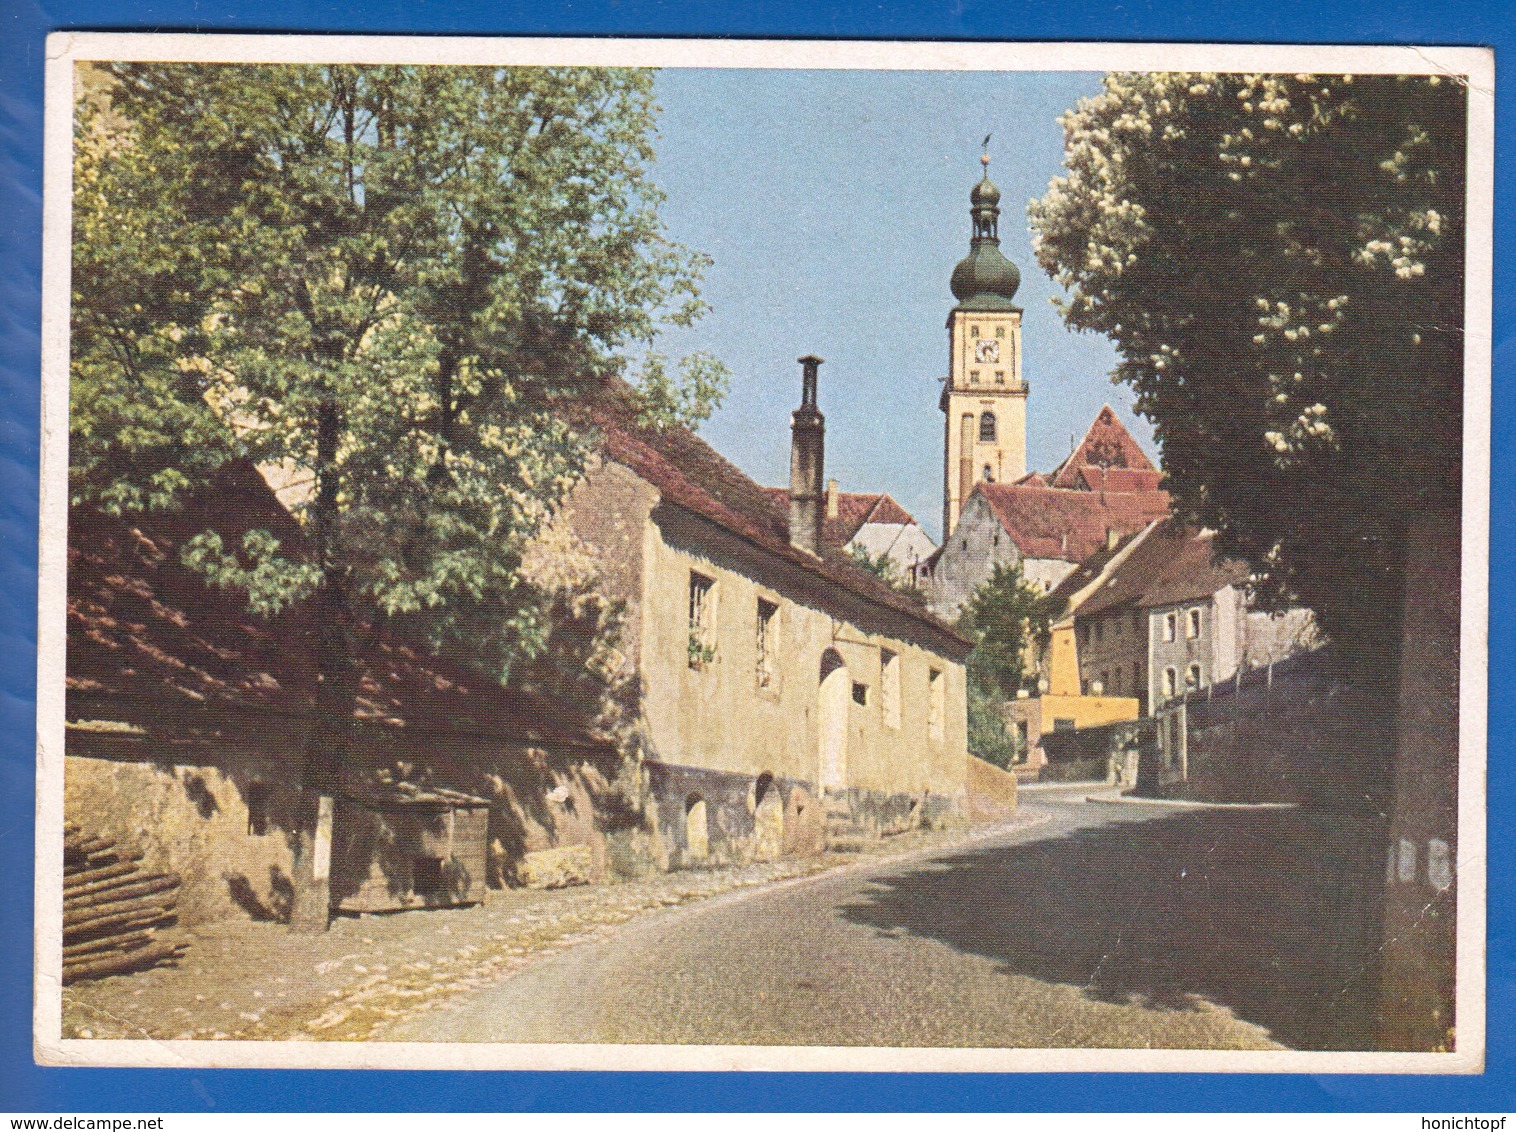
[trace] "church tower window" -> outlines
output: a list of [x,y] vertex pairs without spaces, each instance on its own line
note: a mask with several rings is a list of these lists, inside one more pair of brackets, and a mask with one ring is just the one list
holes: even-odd
[[980,415],[978,436],[981,443],[994,443],[997,439],[997,423],[995,415],[992,411],[985,411]]

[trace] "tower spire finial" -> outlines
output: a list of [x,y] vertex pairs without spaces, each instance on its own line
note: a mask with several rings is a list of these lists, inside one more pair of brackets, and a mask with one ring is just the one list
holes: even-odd
[[985,175],[987,178],[987,169],[990,162],[990,157],[988,151],[988,146],[993,134],[987,134],[981,144],[982,154],[980,159],[985,171]]

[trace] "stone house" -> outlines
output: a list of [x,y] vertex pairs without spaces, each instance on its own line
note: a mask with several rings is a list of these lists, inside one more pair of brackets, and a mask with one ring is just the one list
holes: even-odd
[[1292,609],[1276,615],[1248,609],[1248,567],[1239,561],[1216,558],[1213,532],[1198,530],[1172,520],[1152,525],[1131,540],[1124,553],[1112,557],[1100,581],[1070,613],[1080,692],[1087,694],[1112,694],[1136,697],[1145,715],[1172,700],[1230,679],[1242,666],[1264,664],[1291,654],[1314,638],[1309,612]]
[[804,402],[792,417],[792,480],[783,511],[773,497],[687,429],[643,427],[626,395],[613,389],[586,412],[602,438],[602,459],[571,497],[558,522],[600,565],[600,588],[626,610],[620,651],[623,674],[636,687],[638,736],[662,854],[674,866],[812,848],[832,832],[885,831],[956,818],[963,810],[967,759],[964,661],[971,646],[914,600],[856,566],[834,536],[829,540],[822,456],[824,422],[816,405],[817,358],[806,362]]
[[[333,907],[357,911],[472,901],[490,884],[564,884],[815,850],[831,835],[856,836],[962,819],[966,799],[965,642],[921,607],[822,542],[821,429],[811,372],[809,407],[796,415],[796,457],[805,459],[785,518],[762,489],[685,428],[643,428],[627,389],[611,388],[582,414],[599,447],[590,469],[524,563],[533,576],[564,576],[593,598],[585,612],[563,609],[562,634],[507,686],[380,633],[360,659],[365,670],[331,836]],[[143,852],[147,867],[182,875],[180,914],[187,923],[240,914],[279,919],[290,909],[298,788],[314,698],[313,621],[301,605],[267,621],[247,611],[242,595],[212,588],[178,560],[185,539],[211,526],[234,546],[248,529],[267,529],[293,548],[302,535],[265,470],[235,465],[179,512],[122,520],[82,510],[71,517],[64,807],[70,819]],[[609,642],[596,632],[602,610],[619,609],[619,633]],[[455,833],[474,847],[454,852]]]
[[[917,520],[887,493],[863,493],[841,492],[836,479],[828,479],[825,494],[824,543],[851,552],[860,549],[876,559],[885,559],[894,565],[896,577],[917,586],[937,546]],[[784,515],[788,515],[789,495],[787,488],[769,488],[768,492],[772,502]]]
[[931,608],[945,618],[953,619],[975,589],[991,576],[996,566],[1020,563],[1025,579],[1049,593],[1082,563],[1115,541],[1169,515],[1169,496],[1157,486],[1162,478],[1108,406],[1103,409],[1069,459],[1046,478],[1034,472],[1013,483],[980,482],[973,488],[952,532],[931,564]]

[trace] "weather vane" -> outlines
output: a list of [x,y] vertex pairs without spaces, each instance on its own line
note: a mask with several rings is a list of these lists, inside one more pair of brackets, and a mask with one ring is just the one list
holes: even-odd
[[981,146],[984,152],[982,153],[981,160],[982,165],[987,169],[990,160],[988,152],[988,146],[993,134],[986,134]]

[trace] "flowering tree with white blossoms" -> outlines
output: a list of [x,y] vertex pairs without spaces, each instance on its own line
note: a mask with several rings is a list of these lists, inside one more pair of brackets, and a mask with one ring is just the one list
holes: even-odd
[[1466,97],[1459,82],[1437,76],[1115,74],[1064,118],[1066,171],[1030,209],[1038,261],[1070,294],[1060,307],[1068,325],[1109,335],[1122,355],[1113,378],[1135,388],[1138,410],[1154,421],[1170,489],[1186,517],[1220,531],[1219,548],[1253,563],[1264,596],[1305,602],[1349,656],[1394,656],[1408,517],[1431,510],[1456,515],[1461,459]]

